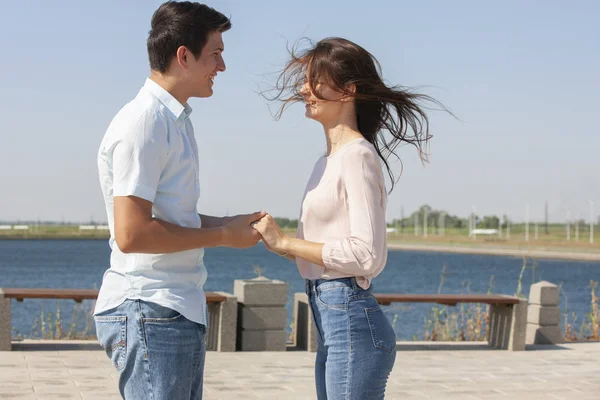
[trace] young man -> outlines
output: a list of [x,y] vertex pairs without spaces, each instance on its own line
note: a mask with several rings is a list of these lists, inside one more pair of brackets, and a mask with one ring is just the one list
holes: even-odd
[[200,215],[196,211],[199,194],[198,151],[190,118],[191,108],[186,104],[190,97],[211,97],[214,77],[224,70],[222,33],[230,29],[231,23],[223,14],[205,5],[193,2],[166,2],[154,13],[147,43],[151,73],[138,95],[119,112],[111,123],[101,144],[98,156],[99,175],[111,232],[110,245],[112,249],[110,267],[105,273],[95,309],[95,319],[98,338],[120,375],[118,388],[125,399],[201,399],[207,317],[203,286],[207,276],[203,261],[203,248],[219,246],[246,248],[256,244],[261,236],[249,225],[264,216],[264,212],[225,218]]

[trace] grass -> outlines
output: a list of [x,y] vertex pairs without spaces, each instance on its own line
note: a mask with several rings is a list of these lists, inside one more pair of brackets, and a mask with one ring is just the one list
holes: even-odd
[[[489,322],[489,305],[484,307],[480,304],[462,304],[459,308],[437,305],[432,307],[424,321],[425,333],[425,340],[432,341],[483,341],[487,339]],[[575,327],[577,323],[577,316],[572,312],[569,320],[568,302],[563,291],[559,291],[565,299],[564,322],[564,338],[565,342],[582,341],[600,341],[600,322],[599,299],[597,292],[598,282],[591,280],[589,286],[591,293],[590,310],[580,324],[578,331]],[[518,281],[515,296],[525,298],[522,292],[522,278],[528,266],[525,257]],[[441,277],[438,293],[441,293],[445,277],[446,269],[444,265]],[[493,275],[490,280],[488,293],[492,293],[493,283]],[[468,293],[470,285],[462,283]],[[535,262],[532,266],[532,273],[535,274]],[[394,321],[398,319],[398,315],[394,314]]]
[[[94,302],[88,302],[76,303],[73,309],[70,320],[67,325],[63,319],[60,301],[58,299],[55,313],[47,312],[46,313],[42,305],[39,315],[34,320],[29,339],[58,340],[95,340],[96,336],[92,328],[94,324],[92,313],[94,306]],[[12,336],[16,340],[22,340],[26,338],[18,332],[13,332]],[[83,327],[78,328],[78,322],[82,323]],[[91,303],[89,307],[85,305]]]
[[[462,303],[458,309],[451,307],[436,304],[432,307],[424,321],[425,329],[425,335],[424,339],[427,341],[481,341],[486,339],[488,331],[488,317],[487,308],[484,312],[483,304],[466,304]],[[441,294],[445,280],[446,270],[446,266],[443,265],[438,294]],[[470,282],[465,281],[462,286],[468,294],[470,291]],[[493,276],[491,277],[488,292],[491,292],[493,285]],[[393,318],[398,319],[397,314]]]
[[600,237],[596,235],[594,244],[589,244],[589,237],[581,235],[577,241],[573,238],[569,240],[559,232],[554,232],[548,235],[544,235],[540,234],[537,240],[531,234],[528,242],[523,233],[512,234],[510,238],[489,237],[477,236],[477,238],[470,238],[467,232],[453,231],[447,232],[444,236],[431,234],[426,237],[420,236],[415,236],[410,233],[398,234],[392,233],[387,235],[389,244],[407,244],[428,245],[469,247],[488,248],[542,250],[546,251],[600,253]]
[[109,230],[80,230],[78,225],[29,225],[29,230],[0,230],[0,240],[3,239],[109,239]]
[[591,298],[590,311],[586,314],[584,319],[581,323],[578,330],[574,329],[577,322],[577,317],[575,313],[571,313],[571,321],[569,318],[568,308],[566,305],[564,314],[563,312],[565,331],[565,341],[569,342],[584,341],[600,341],[600,322],[599,299],[598,295],[596,291],[598,287],[598,282],[591,280],[589,287],[591,294]]

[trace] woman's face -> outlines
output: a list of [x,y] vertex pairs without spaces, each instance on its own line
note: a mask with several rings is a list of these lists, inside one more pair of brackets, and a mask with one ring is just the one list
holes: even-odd
[[312,91],[309,84],[309,74],[307,74],[306,80],[300,92],[304,99],[306,111],[304,116],[325,124],[328,121],[335,121],[338,117],[341,111],[343,104],[341,101],[343,94],[337,91],[325,82],[316,82],[313,85],[320,98],[317,97]]

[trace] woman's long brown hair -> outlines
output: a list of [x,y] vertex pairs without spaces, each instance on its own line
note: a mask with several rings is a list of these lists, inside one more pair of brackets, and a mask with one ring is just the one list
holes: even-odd
[[[401,161],[395,150],[402,143],[415,146],[423,163],[428,162],[427,145],[432,136],[429,132],[429,123],[423,103],[430,103],[445,111],[449,112],[441,103],[427,95],[416,93],[412,89],[399,86],[389,86],[384,83],[381,73],[381,66],[374,56],[360,46],[346,39],[333,37],[324,39],[310,46],[307,50],[297,52],[298,44],[289,50],[291,58],[279,75],[271,96],[265,96],[268,100],[281,102],[281,106],[275,116],[278,120],[289,105],[304,100],[301,91],[309,73],[308,80],[309,86],[315,97],[324,100],[316,90],[317,83],[324,82],[340,93],[354,98],[358,130],[375,148],[379,156],[385,165],[391,180],[390,193],[394,186],[395,180],[387,159],[392,154]],[[392,136],[385,138],[385,130]]]

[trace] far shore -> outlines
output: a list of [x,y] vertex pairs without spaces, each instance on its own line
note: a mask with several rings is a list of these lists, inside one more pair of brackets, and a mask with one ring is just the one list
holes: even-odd
[[428,252],[456,253],[463,254],[477,254],[522,257],[569,260],[586,261],[600,261],[600,253],[596,253],[569,251],[564,251],[560,249],[534,249],[504,248],[484,247],[484,244],[471,247],[456,245],[421,244],[413,243],[399,244],[401,243],[390,243],[387,247],[391,250],[423,251]]
[[[566,247],[564,243],[560,244],[540,243],[528,246],[524,243],[499,243],[480,241],[460,241],[444,242],[439,240],[433,240],[429,242],[425,240],[417,241],[410,239],[406,241],[399,237],[388,237],[388,246],[390,250],[396,250],[467,254],[475,254],[552,259],[588,261],[600,261],[600,248],[596,245],[586,248],[581,248]],[[107,234],[91,233],[70,234],[66,233],[48,233],[36,234],[30,232],[26,234],[6,234],[0,235],[0,241],[5,240],[101,240],[106,241],[110,238]],[[296,232],[286,231],[287,235],[294,236]]]

